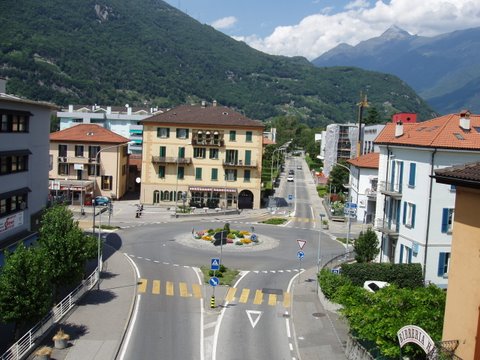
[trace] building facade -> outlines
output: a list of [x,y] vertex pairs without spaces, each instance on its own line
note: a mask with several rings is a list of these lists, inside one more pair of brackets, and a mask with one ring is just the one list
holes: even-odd
[[[16,246],[18,242],[28,243],[36,239],[36,232],[39,228],[41,215],[48,202],[48,170],[49,166],[48,143],[51,115],[57,110],[54,105],[22,99],[5,93],[5,80],[0,78],[0,249]],[[0,266],[3,262],[3,252],[0,253]]]
[[477,213],[480,200],[480,162],[476,162],[458,166],[445,168],[435,171],[435,182],[450,186],[454,186],[456,190],[456,196],[454,208],[455,215],[453,221],[451,253],[448,276],[448,287],[443,330],[442,340],[446,342],[457,341],[459,346],[455,349],[455,355],[462,359],[480,359],[480,262],[479,258],[480,250],[480,218]]
[[357,156],[358,128],[357,124],[329,124],[321,135],[322,143],[320,153],[320,158],[323,160],[324,164],[323,172],[325,176],[328,176],[331,170],[336,163],[342,160],[348,160]]
[[142,121],[144,129],[143,138],[144,147],[143,152],[140,202],[148,204],[176,205],[181,200],[181,206],[220,208],[226,209],[260,208],[263,137],[263,124],[259,121],[252,120],[227,107],[219,106],[214,102],[212,106],[200,105],[184,105],[146,119]]
[[375,227],[381,237],[380,261],[399,263],[420,263],[423,268],[425,281],[433,283],[441,287],[447,287],[455,196],[455,187],[437,183],[431,177],[435,170],[456,164],[462,164],[480,159],[480,116],[463,112],[459,114],[451,114],[420,123],[404,124],[400,122],[388,124],[375,141],[380,148],[379,163],[376,220]]
[[121,198],[127,190],[128,162],[127,144],[130,140],[96,124],[80,124],[50,134],[50,170],[49,174],[50,182],[49,187],[51,196],[61,195],[64,199],[82,205],[91,204],[92,197],[102,195],[117,199]]

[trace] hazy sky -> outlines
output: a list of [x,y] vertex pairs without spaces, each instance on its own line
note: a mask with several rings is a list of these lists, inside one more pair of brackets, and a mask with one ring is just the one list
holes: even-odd
[[359,0],[352,1],[318,0],[165,0],[171,5],[186,13],[203,24],[208,24],[230,36],[266,53],[290,56],[301,55],[311,60],[341,43],[355,45],[361,41],[380,35],[391,26],[395,25],[413,34],[427,36],[431,36],[462,29],[480,27],[480,0],[401,0],[381,1]]

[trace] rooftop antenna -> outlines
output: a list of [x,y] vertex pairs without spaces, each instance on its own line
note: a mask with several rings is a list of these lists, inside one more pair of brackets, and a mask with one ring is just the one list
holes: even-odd
[[362,126],[363,114],[363,110],[365,107],[369,107],[369,104],[367,99],[367,95],[360,92],[360,102],[356,104],[359,108],[358,115],[358,132],[357,153],[357,157],[362,155],[363,153],[363,137]]

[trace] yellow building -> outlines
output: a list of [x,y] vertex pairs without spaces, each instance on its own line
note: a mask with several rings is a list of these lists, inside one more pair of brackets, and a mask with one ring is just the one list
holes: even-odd
[[450,265],[448,275],[448,286],[442,341],[459,341],[454,354],[462,359],[480,359],[480,218],[478,214],[480,201],[480,162],[450,167],[435,171],[435,177],[437,182],[451,185],[456,192],[456,197],[453,220],[452,243]]
[[260,208],[261,185],[263,125],[260,121],[252,120],[227,107],[219,106],[214,102],[212,106],[198,105],[183,105],[143,120],[143,147],[141,189],[140,202],[148,204],[157,204],[174,205],[177,198],[180,205],[191,207],[232,209],[252,208],[256,209]]
[[81,124],[50,134],[50,170],[49,174],[50,182],[49,188],[52,195],[62,195],[66,199],[78,204],[83,203],[90,204],[92,197],[100,195],[118,199],[124,195],[127,189],[128,155],[127,151],[128,139],[98,125],[94,124]]

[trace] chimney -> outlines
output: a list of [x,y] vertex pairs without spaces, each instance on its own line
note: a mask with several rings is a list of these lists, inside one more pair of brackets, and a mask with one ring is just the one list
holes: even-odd
[[212,104],[214,108],[215,107],[217,106],[217,101],[215,100],[214,99]]
[[462,130],[466,131],[470,131],[470,111],[466,110],[463,110],[460,114],[459,125]]
[[6,84],[7,80],[4,78],[0,77],[0,93],[2,93],[6,94]]
[[68,108],[68,112],[73,112],[73,105],[69,105]]
[[395,137],[397,138],[402,136],[404,132],[403,129],[403,123],[400,121],[396,123],[395,128]]

